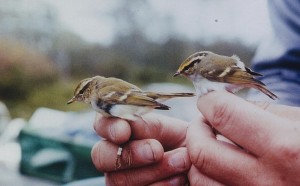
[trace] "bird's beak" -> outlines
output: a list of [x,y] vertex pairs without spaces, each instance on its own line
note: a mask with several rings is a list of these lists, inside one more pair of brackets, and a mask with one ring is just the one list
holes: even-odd
[[175,77],[177,76],[180,75],[180,72],[178,71],[172,76]]
[[68,104],[70,104],[78,100],[76,98],[75,96],[71,98],[67,103]]

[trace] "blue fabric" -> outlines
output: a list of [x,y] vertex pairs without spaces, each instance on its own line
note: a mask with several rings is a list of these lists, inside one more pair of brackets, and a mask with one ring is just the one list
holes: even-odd
[[[270,90],[276,94],[279,98],[276,102],[281,104],[297,106],[300,106],[300,0],[268,0],[270,18],[272,26],[272,32],[266,40],[260,45],[252,62],[254,70],[264,75],[264,76],[259,79],[264,82]],[[249,95],[250,100],[263,100],[268,101],[268,98],[252,90]]]

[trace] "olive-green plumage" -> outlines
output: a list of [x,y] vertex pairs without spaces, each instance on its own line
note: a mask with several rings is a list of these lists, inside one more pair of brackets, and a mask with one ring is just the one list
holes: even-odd
[[249,68],[245,66],[243,62],[236,56],[234,55],[230,57],[216,54],[212,52],[206,51],[201,52],[197,52],[188,57],[179,67],[177,71],[173,76],[183,75],[192,80],[199,95],[205,94],[210,91],[224,89],[233,92],[237,91],[245,87],[254,88],[262,92],[274,100],[278,97],[266,88],[265,84],[255,78],[255,76],[263,76],[258,73],[253,71]]
[[91,104],[94,110],[98,111],[106,116],[111,116],[118,117],[131,120],[136,116],[140,116],[144,114],[153,109],[168,110],[170,107],[160,102],[175,97],[190,97],[195,95],[192,93],[165,93],[147,92],[142,90],[136,86],[132,84],[117,78],[112,77],[108,78],[100,76],[96,76],[94,77],[85,79],[80,82],[74,91],[74,95],[72,99],[68,101],[68,105],[69,104],[75,101],[85,102]]

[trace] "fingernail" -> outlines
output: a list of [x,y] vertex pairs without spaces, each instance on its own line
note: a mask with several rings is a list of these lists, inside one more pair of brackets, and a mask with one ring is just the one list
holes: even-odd
[[143,145],[142,149],[141,149],[143,157],[151,162],[155,161],[155,159],[153,151],[150,145],[151,144],[145,143],[147,144]]
[[184,169],[186,168],[186,162],[184,156],[185,155],[181,152],[176,152],[178,153],[173,154],[169,160],[169,164],[175,168]]

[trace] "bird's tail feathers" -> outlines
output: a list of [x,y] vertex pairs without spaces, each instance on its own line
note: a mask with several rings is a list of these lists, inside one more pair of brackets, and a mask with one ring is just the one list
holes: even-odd
[[155,99],[168,99],[176,97],[192,97],[196,95],[193,93],[160,93],[146,92],[147,96],[152,98]]
[[163,94],[165,93],[160,93],[158,94],[162,97],[171,97],[169,98],[176,97],[192,97],[196,95],[193,93],[171,93]]
[[263,93],[269,97],[274,100],[278,99],[277,95],[276,95],[269,90],[263,85],[259,84],[255,84],[254,87],[255,88]]
[[246,71],[250,74],[254,76],[263,76],[263,75],[254,71],[247,67],[245,67]]
[[170,108],[170,107],[164,104],[158,103],[157,102],[157,106],[153,109],[164,110],[169,110]]
[[163,100],[165,100],[177,97],[192,97],[196,95],[193,93],[160,93],[148,92],[146,93],[148,97],[150,97],[154,99]]

